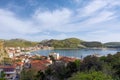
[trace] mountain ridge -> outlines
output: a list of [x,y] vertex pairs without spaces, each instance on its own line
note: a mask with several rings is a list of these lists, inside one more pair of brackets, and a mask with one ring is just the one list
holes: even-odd
[[48,46],[56,48],[89,48],[98,47],[98,48],[102,47],[115,48],[119,48],[120,46],[120,42],[110,42],[104,43],[97,41],[88,41],[82,40],[78,38],[68,38],[61,40],[53,39],[47,40],[43,40],[38,42],[26,40],[24,39],[17,38],[15,39],[6,40],[4,39],[0,39],[0,41],[4,41],[4,45],[7,47],[18,47],[16,46],[23,47],[27,47],[39,45]]

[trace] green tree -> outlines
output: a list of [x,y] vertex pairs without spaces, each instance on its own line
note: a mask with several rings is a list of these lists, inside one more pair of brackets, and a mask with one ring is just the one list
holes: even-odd
[[74,62],[76,65],[78,72],[80,70],[80,66],[81,62],[80,60],[75,60]]
[[27,70],[23,69],[21,73],[20,78],[22,80],[35,80],[35,71],[31,69],[29,70]]
[[50,61],[51,59],[54,64],[56,60],[55,59],[52,55],[49,55],[50,59]]
[[0,76],[0,80],[7,80],[3,77],[5,77],[5,75],[4,71],[1,71]]
[[70,72],[71,74],[77,71],[77,64],[76,66],[75,62],[69,62],[67,65],[67,69],[69,70],[69,74]]
[[92,72],[88,72],[90,73],[81,72],[80,74],[80,72],[74,75],[69,79],[67,80],[113,80],[112,77],[101,72],[98,72],[94,71]]
[[92,69],[98,71],[102,70],[102,64],[98,57],[94,56],[90,55],[92,56],[88,56],[84,58],[80,66],[80,70],[83,71],[88,71]]
[[36,76],[36,79],[39,80],[44,80],[45,79],[45,75],[41,70],[39,71],[38,72]]

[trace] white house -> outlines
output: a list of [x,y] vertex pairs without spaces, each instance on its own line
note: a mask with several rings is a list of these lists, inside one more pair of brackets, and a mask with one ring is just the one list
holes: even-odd
[[13,66],[0,66],[0,71],[4,71],[5,75],[5,78],[8,80],[14,80],[16,76],[16,68]]
[[59,53],[50,53],[50,55],[52,55],[55,59],[59,59],[60,55],[59,57]]
[[9,58],[13,58],[14,57],[14,53],[8,53]]

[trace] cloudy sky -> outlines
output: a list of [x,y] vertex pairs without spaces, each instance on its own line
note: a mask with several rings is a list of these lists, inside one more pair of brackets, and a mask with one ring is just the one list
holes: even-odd
[[73,37],[79,38],[83,40],[92,41],[99,41],[103,42],[114,41],[120,41],[120,0],[0,0],[0,38],[3,39],[20,38],[29,40],[38,41],[45,39],[63,39]]

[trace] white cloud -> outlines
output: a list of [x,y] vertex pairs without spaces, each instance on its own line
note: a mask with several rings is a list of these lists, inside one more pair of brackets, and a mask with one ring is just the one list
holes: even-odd
[[96,30],[98,31],[93,31],[88,34],[99,34],[104,33],[108,33],[108,31],[104,30]]
[[86,40],[96,41],[107,42],[117,42],[115,41],[120,42],[120,37],[118,37],[120,34],[120,33],[113,32],[115,33],[109,32],[100,32],[102,33],[91,34],[87,36]]
[[32,34],[36,34],[47,29],[56,30],[53,28],[59,29],[55,27],[57,26],[61,26],[59,25],[65,24],[70,21],[69,20],[71,14],[69,10],[67,9],[57,10],[53,12],[47,12],[49,11],[44,12],[36,11],[32,18],[29,20],[22,20],[18,18],[17,17],[13,12],[6,10],[0,9],[0,26],[1,26],[0,30],[2,33],[1,35],[0,33],[0,37],[3,38],[8,38],[9,40],[10,36],[12,38],[20,38],[18,37],[23,38],[35,39],[40,40],[41,38],[45,39],[44,38],[48,39],[46,38],[52,38],[56,37],[57,39],[60,38],[66,37],[66,35],[64,34],[60,34],[56,36],[52,37],[53,36],[49,35],[49,32],[45,33],[46,34],[34,36],[34,38],[31,36],[28,35]]
[[104,22],[115,18],[117,16],[113,15],[116,13],[114,12],[107,11],[103,11],[101,12],[97,15],[95,15],[91,18],[87,20],[87,24],[94,24]]
[[67,23],[70,21],[71,15],[72,14],[71,11],[65,8],[64,8],[60,10],[56,10],[52,12],[48,11],[45,11],[37,10],[33,16],[34,20],[38,22],[42,27],[43,25],[43,28],[46,28],[44,29],[49,28],[55,27],[52,29],[54,29],[59,26]]
[[34,28],[34,26],[31,21],[24,21],[17,18],[14,13],[11,12],[6,10],[0,9],[0,25],[1,27],[0,31],[5,31],[6,33],[9,29],[9,33],[11,31],[13,31],[17,33],[25,34],[29,33],[33,33],[40,32],[38,30]]
[[85,16],[88,15],[92,15],[90,14],[94,13],[99,10],[105,7],[107,4],[106,0],[90,0],[94,2],[90,2],[83,10],[85,11],[83,12]]
[[[85,7],[79,8],[80,12],[80,15],[78,10],[78,13],[76,8],[75,10],[74,10],[65,8],[53,10],[54,11],[47,11],[49,10],[44,11],[39,9],[35,11],[31,18],[30,18],[27,20],[23,20],[17,17],[15,13],[8,10],[2,9],[0,9],[0,32],[3,34],[0,34],[1,39],[2,38],[5,37],[10,38],[19,37],[32,40],[34,39],[35,40],[56,38],[57,39],[61,39],[66,38],[71,36],[74,37],[72,34],[68,36],[68,35],[61,33],[64,32],[77,32],[88,31],[93,32],[88,35],[84,36],[79,36],[82,37],[84,39],[88,39],[85,37],[87,37],[92,40],[99,40],[104,41],[108,39],[112,40],[112,36],[119,35],[119,33],[113,33],[113,34],[106,30],[104,31],[103,29],[107,27],[108,25],[104,22],[111,21],[111,23],[109,23],[109,29],[111,30],[113,29],[113,25],[117,25],[114,23],[112,23],[112,19],[113,20],[119,15],[115,15],[116,11],[116,10],[111,11],[112,6],[118,6],[119,3],[114,2],[116,1],[110,0],[90,0],[93,2],[91,2]],[[42,34],[40,32],[44,32],[45,31],[56,31],[61,32],[60,34],[56,35],[55,36],[50,34],[50,32],[46,32]],[[108,33],[108,38],[104,37],[104,33],[105,34]],[[118,24],[116,28],[119,29]],[[103,30],[99,30],[96,28],[99,28]],[[35,36],[30,36],[30,33],[31,34]],[[114,38],[119,40],[120,40],[119,38]],[[79,1],[81,0],[77,0],[75,1]],[[78,36],[74,36],[76,37],[80,37]],[[37,35],[35,35],[33,34],[37,34]],[[97,31],[92,31],[95,30]],[[38,35],[39,34],[41,34],[41,35]],[[32,1],[34,0],[30,0]],[[73,11],[77,11],[75,12]],[[77,12],[78,14],[76,14]],[[116,21],[118,21],[117,19]],[[104,26],[105,24],[106,26]]]

